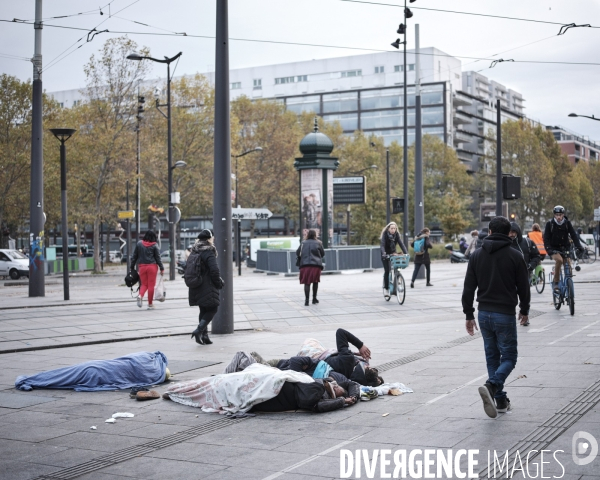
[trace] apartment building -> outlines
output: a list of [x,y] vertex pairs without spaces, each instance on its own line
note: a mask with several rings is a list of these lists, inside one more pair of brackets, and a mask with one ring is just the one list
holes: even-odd
[[561,126],[547,126],[546,129],[552,132],[557,142],[560,146],[562,151],[567,155],[572,164],[575,164],[582,160],[587,161],[596,161],[600,160],[600,143],[591,140],[587,137],[581,136]]

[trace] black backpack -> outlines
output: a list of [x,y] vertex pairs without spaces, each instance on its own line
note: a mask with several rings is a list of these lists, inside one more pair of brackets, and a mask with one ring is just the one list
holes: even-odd
[[203,281],[203,275],[202,277],[203,269],[203,264],[201,254],[197,253],[191,253],[188,258],[186,264],[185,271],[183,277],[186,285],[190,288],[198,288],[202,285]]
[[132,288],[133,286],[139,282],[140,278],[138,273],[136,269],[132,269],[126,276],[124,280],[127,287]]

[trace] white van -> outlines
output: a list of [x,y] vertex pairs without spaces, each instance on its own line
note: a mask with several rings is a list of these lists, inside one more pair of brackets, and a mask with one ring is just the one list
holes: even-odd
[[17,250],[9,249],[0,249],[0,276],[9,276],[14,280],[18,279],[22,276],[29,277],[29,258]]

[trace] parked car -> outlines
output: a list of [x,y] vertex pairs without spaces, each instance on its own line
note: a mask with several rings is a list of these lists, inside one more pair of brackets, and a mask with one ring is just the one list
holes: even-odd
[[0,249],[0,276],[9,276],[14,280],[18,279],[22,276],[29,277],[29,258],[17,250],[9,249]]

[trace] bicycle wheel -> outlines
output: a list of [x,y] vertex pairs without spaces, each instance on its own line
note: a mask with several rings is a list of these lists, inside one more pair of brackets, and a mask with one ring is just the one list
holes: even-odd
[[404,278],[400,272],[398,272],[394,279],[394,286],[395,294],[399,304],[402,305],[404,302],[406,293],[405,284]]
[[[554,291],[554,289],[552,289],[553,303],[556,310],[560,310],[562,303],[562,298],[561,294]],[[551,285],[553,285],[552,282]]]
[[544,290],[545,286],[545,276],[543,270],[538,273],[536,280],[536,285],[535,283],[536,291],[540,294],[542,294]]
[[574,287],[573,282],[571,278],[567,278],[567,303],[569,306],[570,315],[573,316],[575,312],[575,308]]
[[595,250],[588,249],[586,253],[586,255],[588,258],[588,263],[593,264],[596,260],[596,254]]
[[587,264],[590,263],[588,252],[587,250],[584,250],[578,258],[579,262],[583,264]]

